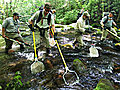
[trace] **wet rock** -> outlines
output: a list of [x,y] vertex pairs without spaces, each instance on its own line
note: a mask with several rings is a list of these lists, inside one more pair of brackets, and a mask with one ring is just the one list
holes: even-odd
[[83,71],[87,68],[86,67],[82,62],[81,60],[77,59],[76,58],[73,62],[73,66],[75,69],[76,70],[79,72]]
[[46,83],[50,81],[50,79],[45,79],[39,82],[40,87],[41,85],[45,85]]
[[55,24],[55,28],[64,28],[64,25],[59,24]]
[[53,66],[50,60],[47,59],[45,62],[47,65],[46,64],[47,67],[46,68],[52,69],[53,67]]
[[100,80],[97,85],[97,87],[93,90],[115,90],[111,83],[108,79],[100,79]]
[[116,64],[115,63],[113,70],[115,72],[116,72],[120,73],[120,65]]

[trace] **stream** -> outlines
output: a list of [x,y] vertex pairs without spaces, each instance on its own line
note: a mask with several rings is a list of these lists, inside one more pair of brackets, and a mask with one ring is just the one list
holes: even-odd
[[[112,84],[116,90],[120,90],[120,50],[118,50],[114,49],[113,45],[111,40],[107,40],[107,42],[101,43],[100,40],[100,36],[94,36],[93,38],[93,42],[99,52],[99,57],[97,57],[93,58],[89,56],[89,49],[92,43],[90,37],[89,33],[85,34],[83,39],[86,44],[86,46],[83,50],[73,49],[70,45],[73,41],[75,37],[74,32],[73,34],[74,29],[65,30],[61,31],[60,28],[56,28],[58,33],[57,37],[59,45],[65,59],[67,65],[69,69],[75,71],[79,77],[79,83],[76,84],[72,86],[66,85],[63,79],[63,73],[64,75],[66,68],[65,70],[64,64],[61,57],[56,44],[53,48],[51,48],[53,55],[52,57],[48,56],[46,56],[45,47],[44,43],[39,41],[39,32],[35,31],[36,42],[36,46],[38,49],[38,60],[44,63],[45,67],[45,71],[36,74],[32,74],[30,68],[31,65],[34,61],[34,51],[33,46],[29,47],[26,46],[26,48],[23,52],[19,50],[19,45],[15,42],[13,49],[17,50],[13,53],[8,55],[4,53],[4,47],[0,47],[1,52],[0,53],[0,86],[1,86],[3,90],[5,89],[7,84],[14,78],[16,71],[20,71],[22,79],[21,80],[24,86],[25,87],[20,88],[20,90],[91,90],[95,89],[98,83],[101,78],[108,79],[112,82]],[[76,79],[76,75],[73,73],[67,73],[65,77],[67,81],[67,82],[72,83],[77,80]],[[84,65],[85,68],[80,67],[82,68],[79,69],[75,67],[74,68],[73,62],[75,59],[79,59]],[[28,36],[24,36],[24,40],[32,45],[33,45],[32,34],[33,33],[29,32],[31,34]],[[29,82],[29,84],[26,83]],[[26,31],[21,31],[24,32]],[[67,44],[69,45],[64,45]]]

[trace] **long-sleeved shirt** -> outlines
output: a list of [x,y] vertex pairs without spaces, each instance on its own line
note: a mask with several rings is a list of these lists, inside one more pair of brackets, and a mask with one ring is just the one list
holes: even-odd
[[16,20],[18,21],[15,20],[14,22],[13,17],[8,17],[10,18],[6,18],[2,24],[2,27],[5,28],[5,32],[18,32],[18,22],[20,21]]
[[[45,19],[43,19],[43,23],[41,23],[41,19],[37,24],[40,28],[48,28],[49,27],[47,19],[48,18],[48,13],[45,17],[44,13],[44,9],[42,12],[42,18],[47,18]],[[31,20],[34,22],[37,21],[38,18],[40,14],[40,11],[38,11],[28,20],[32,21]],[[50,25],[54,25],[54,18],[51,14],[51,18]]]
[[107,18],[108,17],[108,20],[105,24],[106,27],[112,27],[112,25],[114,21],[111,17],[108,16],[106,16],[102,18],[101,22],[104,22]]
[[84,32],[86,30],[83,28],[87,28],[88,26],[89,25],[85,25],[85,19],[84,21],[83,16],[81,16],[77,21],[75,28],[76,29],[80,31],[80,32]]

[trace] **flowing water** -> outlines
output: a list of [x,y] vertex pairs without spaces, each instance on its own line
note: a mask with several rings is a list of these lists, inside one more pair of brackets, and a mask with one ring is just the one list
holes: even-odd
[[[58,38],[58,42],[66,62],[69,69],[75,71],[79,77],[79,83],[76,84],[72,86],[66,85],[63,79],[63,75],[65,72],[64,64],[60,55],[58,49],[56,45],[55,46],[51,48],[53,55],[54,56],[50,57],[46,56],[45,47],[44,43],[40,42],[39,38],[39,33],[35,31],[36,41],[36,45],[38,49],[38,60],[43,62],[45,66],[45,71],[40,73],[34,74],[31,73],[30,68],[31,65],[34,61],[34,51],[33,46],[30,47],[26,47],[25,51],[20,51],[18,47],[15,53],[9,55],[5,54],[3,48],[1,48],[0,59],[0,79],[0,84],[3,88],[4,89],[9,81],[13,79],[15,72],[20,71],[21,73],[23,85],[24,84],[29,81],[30,85],[31,86],[26,86],[25,90],[93,90],[97,85],[97,84],[101,78],[109,79],[114,85],[116,89],[120,89],[120,52],[114,48],[110,42],[112,41],[110,40],[106,40],[109,41],[104,44],[105,43],[99,43],[99,37],[95,38],[96,39],[92,42],[96,44],[95,45],[99,52],[99,57],[97,57],[93,58],[89,56],[89,49],[91,45],[90,35],[88,34],[84,36],[84,41],[87,45],[86,46],[83,50],[79,50],[71,48],[70,43],[72,43],[74,39],[75,35],[69,31],[73,31],[74,30],[65,31],[66,34],[62,34],[59,29]],[[75,67],[73,67],[73,59],[77,59],[81,60],[85,67],[85,69],[83,70],[78,71]],[[77,76],[73,73],[67,73],[65,77],[68,83],[69,82],[70,83],[75,81]],[[33,45],[32,34],[32,33],[28,36],[24,37],[25,41],[29,42],[32,46]],[[64,44],[69,43],[69,45],[64,46],[66,45]]]

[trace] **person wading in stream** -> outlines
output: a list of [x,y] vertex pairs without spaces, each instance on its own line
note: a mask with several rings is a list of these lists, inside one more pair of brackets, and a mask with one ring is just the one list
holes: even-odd
[[[5,38],[5,37],[9,37],[8,38],[17,40],[21,42],[24,42],[22,36],[20,34],[19,27],[18,26],[19,20],[18,20],[20,15],[19,14],[15,12],[14,14],[13,12],[13,17],[9,17],[5,19],[2,25],[2,35],[5,39],[6,45],[5,49],[5,53],[9,54],[7,53],[10,52],[14,52],[13,50],[9,50],[12,48],[13,41],[10,40]],[[24,49],[24,45],[22,44],[20,44],[20,50],[23,50]]]
[[111,12],[108,13],[110,14],[102,18],[101,22],[100,23],[102,27],[103,31],[102,29],[102,35],[101,39],[102,43],[106,38],[108,33],[106,30],[107,29],[111,31],[117,35],[117,33],[113,27],[112,29],[113,24],[118,28],[119,28],[115,22],[114,21],[112,17],[113,17],[113,13]]
[[[78,20],[77,20],[75,28],[76,30],[75,40],[74,41],[73,46],[75,46],[75,48],[79,49],[83,49],[81,48],[85,45],[83,41],[82,36],[83,32],[85,32],[85,28],[88,28],[89,26],[89,25],[85,25],[85,21],[88,19],[89,19],[90,16],[88,12],[86,10]],[[75,45],[78,43],[78,46]],[[92,26],[90,26],[90,27],[91,27]]]
[[51,9],[51,4],[47,2],[47,4],[46,2],[43,10],[41,10],[37,11],[28,21],[30,25],[29,26],[33,32],[34,30],[33,26],[37,27],[39,29],[40,33],[40,38],[41,36],[43,40],[46,44],[46,52],[48,56],[52,56],[50,49],[49,38],[49,30],[48,32],[50,24],[52,26],[52,30],[55,32],[54,18],[51,13],[50,11]]

